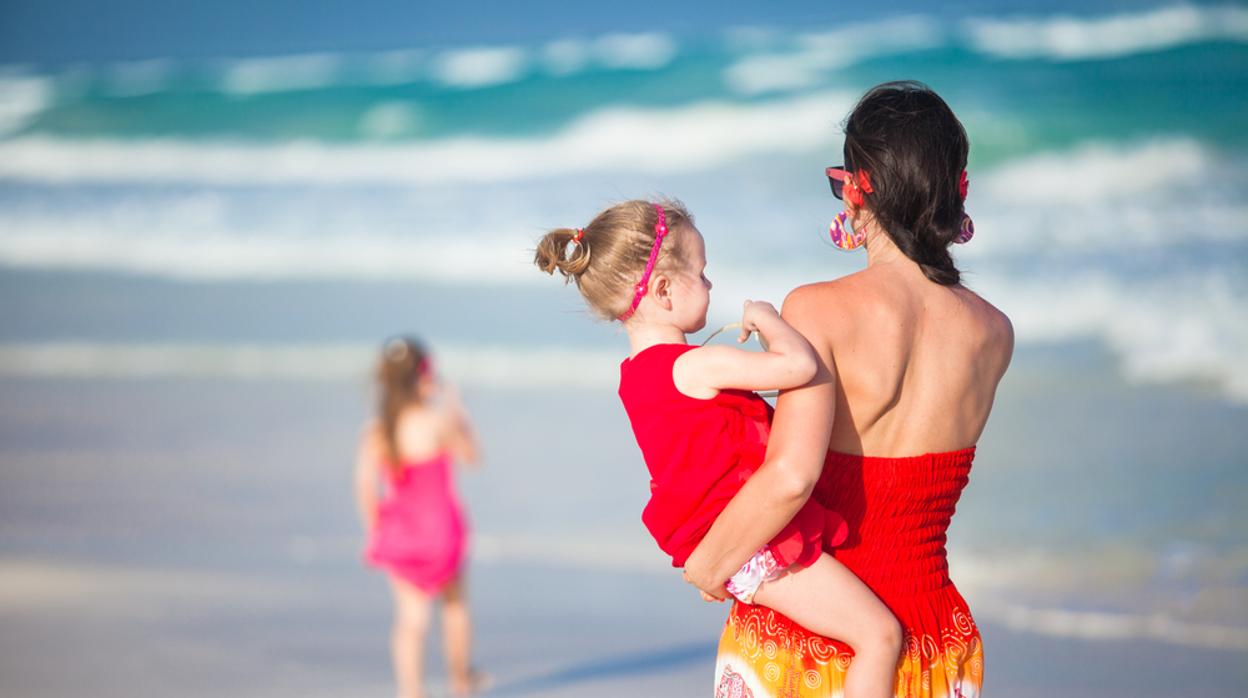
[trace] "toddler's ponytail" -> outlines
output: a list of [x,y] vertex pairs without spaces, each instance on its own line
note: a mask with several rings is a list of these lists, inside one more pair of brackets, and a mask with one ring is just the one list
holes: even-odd
[[590,261],[590,252],[588,243],[584,238],[584,232],[567,228],[559,228],[549,232],[539,240],[535,253],[534,263],[543,271],[552,275],[557,271],[563,275],[566,282],[573,280],[588,268]]

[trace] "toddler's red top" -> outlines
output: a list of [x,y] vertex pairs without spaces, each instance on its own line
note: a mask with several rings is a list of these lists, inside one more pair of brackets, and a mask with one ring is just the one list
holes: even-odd
[[[651,476],[651,497],[642,514],[642,521],[663,550],[673,558],[673,566],[681,567],[734,495],[764,460],[773,408],[753,391],[723,390],[710,400],[685,396],[675,386],[672,371],[676,358],[697,347],[681,344],[654,345],[622,362],[619,393]],[[843,542],[848,528],[839,514],[829,511],[811,499],[769,545],[780,566],[813,564],[826,543],[830,548]]]

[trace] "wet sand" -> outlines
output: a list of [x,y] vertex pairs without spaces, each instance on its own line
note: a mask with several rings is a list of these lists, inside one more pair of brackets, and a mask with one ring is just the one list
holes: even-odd
[[[103,380],[7,378],[0,384],[0,693],[33,697],[69,695],[388,695],[391,690],[386,644],[390,600],[382,577],[358,564],[359,541],[349,488],[353,441],[366,407],[366,386],[339,381]],[[635,517],[646,495],[634,447],[611,399],[580,399],[578,415],[590,427],[558,439],[536,428],[565,413],[572,396],[466,392],[485,439],[486,468],[461,479],[477,533],[469,582],[477,626],[477,663],[496,678],[491,695],[709,695],[714,648],[727,608],[702,603],[649,545]],[[1243,653],[1142,641],[1094,641],[1019,632],[980,618],[986,641],[989,696],[1236,696],[1247,678]],[[435,687],[443,674],[436,645],[428,658]],[[963,509],[976,508],[973,490]]]

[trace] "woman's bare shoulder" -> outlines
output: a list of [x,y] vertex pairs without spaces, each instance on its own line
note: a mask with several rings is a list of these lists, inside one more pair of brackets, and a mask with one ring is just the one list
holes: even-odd
[[974,292],[962,287],[973,303],[975,322],[978,330],[973,332],[973,336],[978,337],[979,345],[991,356],[996,356],[999,371],[1002,375],[1011,361],[1015,343],[1014,327],[1009,317],[1002,311],[986,299]]
[[809,283],[796,287],[786,296],[783,307],[790,312],[799,313],[816,313],[823,314],[835,308],[846,308],[847,304],[842,301],[848,298],[856,298],[865,294],[869,295],[873,281],[861,271],[835,279]]
[[973,299],[977,317],[979,321],[985,328],[990,336],[1003,343],[1013,344],[1014,330],[1011,320],[1006,314],[981,295],[965,287],[961,287],[968,297]]
[[896,310],[889,301],[888,290],[879,280],[864,270],[835,279],[807,284],[793,289],[786,298],[782,310],[782,316],[792,324],[801,323],[818,325],[831,333],[850,331],[861,326],[864,321],[880,319]]
[[839,279],[808,284],[794,288],[785,298],[781,308],[781,317],[801,333],[818,348],[828,336],[827,328],[843,323],[837,322],[844,319],[845,311],[841,304],[832,302],[838,295],[838,289],[842,288]]
[[989,303],[987,305],[989,312],[989,319],[995,331],[996,336],[1004,343],[1012,347],[1014,343],[1014,329],[1011,319],[1002,311]]
[[992,326],[995,343],[1003,360],[1002,373],[1011,360],[1015,345],[1015,334],[1012,322],[1007,314],[988,303],[990,322]]

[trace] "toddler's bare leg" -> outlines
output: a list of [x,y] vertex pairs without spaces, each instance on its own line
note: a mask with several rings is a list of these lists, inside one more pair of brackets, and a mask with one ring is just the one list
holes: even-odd
[[845,691],[846,698],[893,698],[896,668],[899,659],[902,634],[898,621],[868,587],[842,564],[825,553],[809,567],[792,571],[779,579],[764,583],[755,594],[754,602],[779,611],[810,631],[845,642],[853,648],[855,657],[846,676]]

